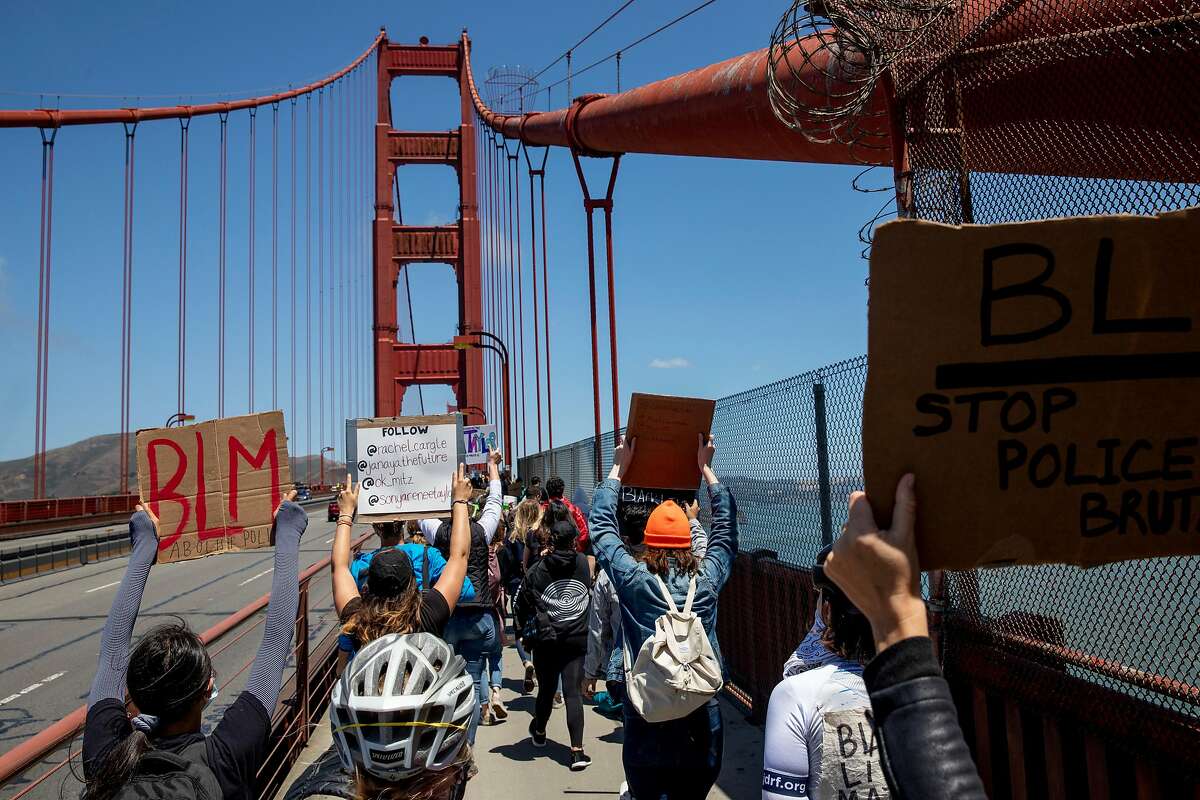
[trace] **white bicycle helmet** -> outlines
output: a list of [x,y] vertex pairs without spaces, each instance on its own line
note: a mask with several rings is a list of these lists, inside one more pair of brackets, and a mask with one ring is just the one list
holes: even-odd
[[438,770],[453,764],[467,739],[467,731],[477,703],[473,681],[466,672],[463,657],[455,655],[448,644],[430,633],[387,635],[371,642],[359,651],[332,690],[330,719],[334,739],[343,768],[352,775],[358,768],[383,781],[397,781],[426,770]]

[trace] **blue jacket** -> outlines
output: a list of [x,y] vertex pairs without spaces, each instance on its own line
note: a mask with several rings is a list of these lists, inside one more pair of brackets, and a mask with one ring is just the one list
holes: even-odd
[[[436,584],[446,564],[446,560],[435,547],[412,543],[394,546],[408,555],[412,563],[419,591],[424,591]],[[359,553],[351,563],[350,570],[356,584],[361,592],[372,559],[381,550],[376,550],[364,553]],[[470,601],[475,599],[475,590],[469,579],[464,578],[460,601]],[[426,554],[429,559],[429,570],[430,586],[425,586],[423,579],[423,565]]]
[[[629,553],[618,533],[617,509],[621,482],[608,478],[594,491],[589,519],[589,533],[598,565],[607,572],[615,587],[620,602],[623,638],[632,662],[646,639],[652,635],[656,620],[669,610],[656,581],[645,565]],[[729,576],[738,551],[736,509],[733,497],[720,483],[708,486],[713,517],[707,552],[696,575],[697,587],[692,609],[700,618],[717,657],[721,658],[716,632],[717,612],[719,595]],[[673,572],[665,581],[678,607],[682,608],[687,596],[689,582],[686,575]]]

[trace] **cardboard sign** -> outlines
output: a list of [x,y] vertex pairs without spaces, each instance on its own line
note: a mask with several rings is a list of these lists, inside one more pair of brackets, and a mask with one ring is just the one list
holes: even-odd
[[372,522],[410,519],[450,515],[452,477],[461,458],[464,441],[460,414],[347,420],[347,441],[348,467],[353,480],[361,484],[358,506],[360,515]]
[[495,425],[475,425],[463,427],[465,462],[468,466],[486,464],[488,453],[498,448],[497,434]]
[[260,548],[270,545],[274,511],[291,485],[290,464],[282,411],[273,411],[253,415],[221,419],[192,425],[139,431],[136,437],[139,495],[159,519],[159,563],[177,562],[222,552]]
[[864,800],[888,800],[891,796],[881,764],[881,746],[871,714],[865,709],[846,709],[826,712],[822,716],[822,734],[820,788],[813,796],[832,798],[860,798]]
[[879,227],[872,250],[869,321],[869,366],[863,421],[864,471],[867,491],[882,523],[890,519],[896,481],[907,470],[917,473],[917,540],[922,569],[967,568],[978,565],[1055,562],[1090,565],[1136,558],[1200,553],[1200,500],[1197,396],[1200,392],[1200,282],[1194,255],[1200,248],[1200,213],[1187,210],[1155,217],[1112,216],[962,228],[905,220]]
[[701,476],[696,457],[699,435],[710,433],[715,404],[714,400],[633,393],[625,438],[636,438],[635,458],[622,482],[631,486],[658,489],[697,489]]

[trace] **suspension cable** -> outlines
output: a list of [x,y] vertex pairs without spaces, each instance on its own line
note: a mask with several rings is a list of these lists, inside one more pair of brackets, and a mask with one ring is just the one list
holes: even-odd
[[248,215],[248,271],[247,275],[248,285],[248,413],[254,413],[255,408],[254,397],[255,370],[254,359],[255,320],[254,316],[255,282],[255,244],[256,234],[255,230],[256,220],[255,198],[256,186],[256,124],[257,108],[252,108],[249,112],[249,162],[248,199],[249,206]]
[[312,152],[311,95],[306,95],[306,201],[305,226],[306,254],[305,258],[306,278],[305,316],[306,322],[305,346],[306,374],[305,386],[306,392],[306,449],[308,457],[306,461],[306,483],[311,486],[312,460],[311,462],[313,421],[312,408],[312,229]]
[[[294,427],[298,424],[297,411],[296,366],[296,320],[297,310],[296,305],[297,257],[296,253],[297,241],[296,130],[297,121],[296,108],[296,98],[292,98],[290,102],[291,110],[290,141],[291,178],[289,182],[291,230],[291,245],[290,249],[291,269],[290,289],[291,297],[290,332],[290,405],[290,419]],[[294,430],[298,433],[298,427]]]
[[226,287],[226,244],[228,203],[227,198],[228,134],[228,112],[220,114],[219,196],[219,239],[218,344],[218,418],[224,417],[225,377],[225,349]]
[[528,452],[527,397],[525,360],[524,325],[523,263],[521,241],[520,187],[518,158],[523,145],[518,141],[516,151],[510,158],[514,189],[514,217],[516,261],[514,265],[517,279],[517,340],[519,351],[520,386],[521,440],[524,446],[524,452]]
[[[542,432],[542,420],[540,367],[539,312],[537,266],[537,248],[534,191],[535,176],[541,176],[544,182],[544,173],[549,151],[548,147],[544,148],[540,168],[534,169],[527,145],[523,149],[528,170],[529,181],[530,244],[533,304],[533,324],[534,340],[533,349],[534,357],[538,452],[543,451]],[[549,339],[549,329],[545,328],[545,336]]]
[[272,103],[272,301],[272,392],[271,409],[279,408],[278,397],[278,109],[278,103]]
[[[506,140],[501,139],[506,159],[504,163],[505,171],[507,206],[506,216],[507,234],[508,307],[509,319],[509,372],[512,383],[517,385],[517,360],[512,355],[517,342],[516,293],[516,279],[514,263],[513,232],[516,207],[514,203],[513,195],[516,153],[509,154]],[[521,433],[521,429],[517,428],[513,433],[516,445],[511,463],[517,463],[524,448],[524,439]]]
[[48,359],[50,336],[51,245],[52,241],[54,149],[58,128],[39,129],[42,142],[42,176],[40,206],[39,251],[39,273],[36,378],[34,472],[34,498],[39,499],[46,496],[46,446],[48,379]]
[[124,127],[125,139],[125,169],[123,247],[122,322],[121,358],[120,455],[120,467],[119,485],[121,494],[128,494],[129,438],[131,375],[132,262],[133,256],[132,248],[135,150],[137,123],[130,124],[126,123]]
[[179,213],[179,263],[177,359],[177,413],[184,414],[186,407],[186,343],[187,323],[186,319],[187,305],[187,244],[188,168],[190,118],[180,119],[180,190]]
[[325,441],[325,348],[326,340],[324,323],[325,299],[325,286],[324,259],[325,247],[324,236],[325,232],[324,223],[324,90],[318,93],[318,142],[317,195],[318,201],[317,222],[318,238],[317,261],[318,283],[317,303],[318,309],[318,372],[317,391],[319,398],[318,448],[321,452],[318,464],[323,466]]
[[545,182],[545,158],[539,177],[541,212],[542,266],[543,279],[542,283],[543,297],[543,326],[545,333],[545,356],[548,448],[553,451],[553,427],[552,404],[550,336],[548,290],[548,264],[546,222]]

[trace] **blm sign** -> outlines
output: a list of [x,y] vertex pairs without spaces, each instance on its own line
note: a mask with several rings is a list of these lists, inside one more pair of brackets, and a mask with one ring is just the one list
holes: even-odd
[[159,564],[192,559],[221,552],[260,548],[270,545],[274,511],[291,485],[290,466],[282,411],[273,411],[252,415],[220,419],[194,425],[138,431],[137,452],[139,495],[159,519]]
[[1109,216],[959,228],[906,219],[879,227],[872,246],[869,321],[869,362],[863,424],[864,475],[868,492],[882,524],[890,518],[895,483],[906,470],[917,474],[917,543],[923,569],[1048,562],[1093,565],[1127,559],[1200,553],[1200,500],[1197,396],[1200,392],[1200,280],[1195,255],[1200,249],[1200,213],[1185,210],[1155,217]]

